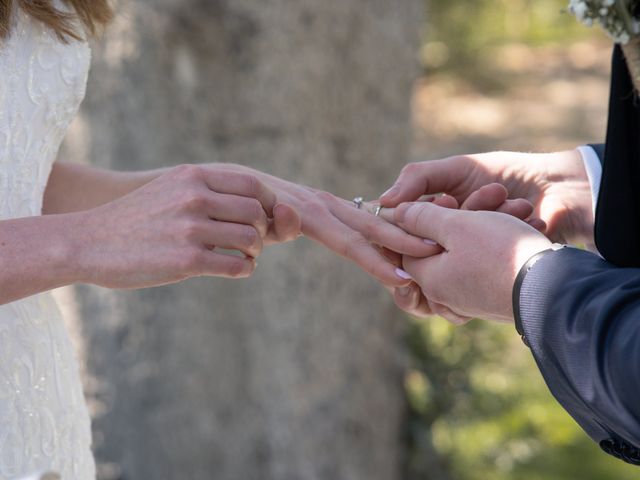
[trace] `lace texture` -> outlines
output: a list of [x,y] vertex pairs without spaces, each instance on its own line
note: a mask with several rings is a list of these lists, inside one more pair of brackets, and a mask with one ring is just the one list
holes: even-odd
[[[90,448],[91,441],[90,422],[82,391],[75,354],[56,304],[50,294],[46,293],[0,306],[0,480],[15,479],[41,471],[57,471],[64,480],[91,480],[95,478],[95,467]],[[53,32],[17,9],[12,20],[13,28],[11,36],[0,44],[0,220],[40,215],[43,195],[52,165],[69,124],[75,115],[84,96],[90,61],[90,50],[85,42],[61,43]]]

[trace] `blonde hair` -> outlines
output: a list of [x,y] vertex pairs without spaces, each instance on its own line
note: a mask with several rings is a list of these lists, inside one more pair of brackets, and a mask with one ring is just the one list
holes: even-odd
[[106,24],[112,19],[113,11],[108,0],[62,0],[72,8],[73,13],[62,11],[53,6],[53,0],[0,0],[0,38],[6,38],[10,35],[11,16],[14,8],[20,8],[29,15],[53,30],[60,39],[65,42],[71,39],[82,40],[82,35],[77,30],[77,23],[78,19],[90,35],[95,35],[98,29]]

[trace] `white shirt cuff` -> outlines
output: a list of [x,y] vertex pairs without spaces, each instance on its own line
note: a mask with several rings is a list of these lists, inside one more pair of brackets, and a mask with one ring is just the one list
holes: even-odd
[[592,205],[594,216],[595,216],[602,174],[602,165],[598,156],[594,149],[589,146],[582,146],[577,148],[582,157],[586,171],[590,186],[592,199]]

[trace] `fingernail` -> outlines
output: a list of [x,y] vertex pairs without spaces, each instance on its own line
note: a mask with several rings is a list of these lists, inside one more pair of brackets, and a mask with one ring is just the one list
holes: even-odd
[[428,245],[434,245],[432,246],[438,245],[438,243],[430,239],[426,238],[422,240],[424,241],[423,242]]
[[412,277],[405,271],[399,268],[397,268],[396,267],[395,272],[400,278],[407,280],[412,280]]
[[404,297],[408,296],[411,291],[411,288],[409,287],[401,287],[397,289],[398,294],[403,297]]
[[399,187],[394,185],[382,194],[381,197],[384,197],[393,196],[398,193],[399,189]]

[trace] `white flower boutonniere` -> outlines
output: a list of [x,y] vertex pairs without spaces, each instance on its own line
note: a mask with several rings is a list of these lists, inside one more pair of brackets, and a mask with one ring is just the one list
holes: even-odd
[[599,23],[614,41],[620,44],[625,54],[628,66],[635,88],[640,91],[640,0],[570,0],[568,9],[576,18],[587,26],[591,26],[595,23]]

